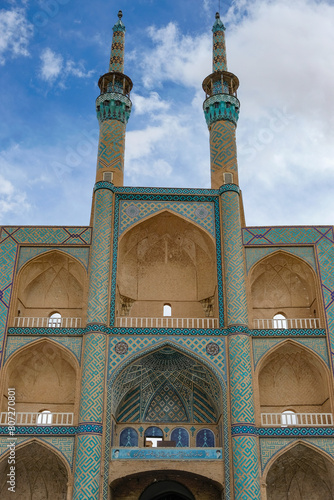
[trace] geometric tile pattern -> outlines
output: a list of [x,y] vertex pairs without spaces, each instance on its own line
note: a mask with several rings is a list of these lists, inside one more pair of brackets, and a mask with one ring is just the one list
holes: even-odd
[[[19,349],[25,345],[29,344],[37,340],[36,337],[32,337],[24,336],[26,337],[16,336],[8,336],[7,339],[5,353],[5,362],[9,356]],[[71,351],[76,357],[80,364],[81,355],[82,339],[81,337],[71,338],[60,338],[53,335],[52,340],[60,344]]]
[[89,293],[87,319],[87,322],[95,322],[105,324],[107,323],[109,288],[109,265],[110,255],[111,233],[112,194],[109,190],[101,189],[95,192],[94,231],[91,252],[91,260]]
[[227,305],[227,314],[228,324],[247,324],[247,308],[245,284],[245,274],[241,233],[239,211],[239,196],[233,192],[227,192],[221,195],[222,201],[222,213],[224,238],[223,242],[225,273],[225,280],[226,286],[225,290]]
[[264,257],[278,251],[282,251],[293,254],[301,258],[311,265],[316,272],[316,265],[313,246],[305,247],[307,246],[299,247],[279,246],[281,247],[264,247],[266,248],[256,247],[246,248],[245,250],[246,264],[247,274],[253,265]]
[[[305,338],[301,339],[295,339],[294,342],[301,344],[317,353],[321,357],[325,363],[329,366],[329,362],[326,338],[314,338],[308,339]],[[256,366],[261,357],[273,347],[280,343],[285,342],[281,339],[273,339],[263,338],[259,339],[257,338],[253,338],[252,344],[253,348],[254,367]]]
[[[51,435],[66,436],[64,435],[71,436],[77,434],[77,427],[73,426],[20,426],[15,427],[15,434],[18,435]],[[8,435],[9,431],[7,426],[0,426],[0,435]]]
[[287,337],[291,338],[296,337],[326,337],[326,329],[267,329],[259,330],[255,329],[250,331],[250,335],[253,337]]
[[81,337],[85,332],[85,328],[51,328],[47,327],[43,328],[33,327],[9,327],[7,331],[9,336],[12,335],[29,335],[36,336],[34,335],[43,336],[51,336],[56,338],[63,336],[74,336]]
[[17,267],[17,271],[29,260],[40,254],[51,251],[59,250],[74,257],[78,260],[85,266],[86,270],[88,269],[89,255],[89,248],[81,247],[83,248],[77,247],[72,248],[64,247],[21,247],[20,252],[19,259]]
[[227,71],[226,53],[225,42],[225,33],[224,35],[225,27],[219,17],[215,22],[212,29],[213,33],[213,72],[220,70],[221,71]]
[[169,346],[164,346],[160,349],[156,350],[145,356],[140,355],[139,359],[132,362],[117,378],[112,387],[112,411],[118,421],[135,421],[136,417],[140,422],[147,421],[185,422],[192,421],[213,423],[217,421],[217,408],[221,414],[221,391],[219,382],[206,367],[189,357]]
[[118,72],[123,73],[124,69],[124,45],[125,31],[125,27],[120,18],[118,22],[114,25],[113,30],[113,37],[109,67],[109,72]]
[[167,383],[162,385],[155,394],[151,401],[144,418],[145,421],[150,422],[159,422],[163,421],[170,422],[187,422],[188,418],[185,407],[173,386],[172,386]]
[[81,395],[80,416],[80,422],[89,423],[102,423],[103,407],[104,377],[105,356],[106,336],[102,334],[94,333],[85,335],[84,340],[84,352]]
[[74,483],[73,500],[98,500],[99,496],[100,474],[100,462],[102,443],[102,437],[97,435],[79,435],[77,439],[75,467]]
[[98,151],[97,166],[98,169],[103,168],[107,168],[113,170],[123,171],[124,163],[125,128],[125,124],[124,124],[118,120],[107,120],[100,123],[100,130]]
[[[17,256],[17,250],[18,246],[17,243],[10,238],[4,239],[0,245],[0,319],[0,366],[4,349],[5,331],[7,324],[7,319],[14,272]],[[3,232],[0,233],[2,236]]]
[[[211,175],[217,172],[221,172],[220,181],[220,185],[223,184],[223,172],[234,172],[234,178],[237,174],[236,146],[235,135],[235,126],[232,122],[225,120],[220,120],[220,121],[213,123],[210,130],[210,146],[211,168]],[[237,184],[237,178],[235,178],[233,182]]]
[[232,418],[232,424],[237,423],[243,423],[254,424],[254,409],[251,364],[250,349],[250,337],[243,335],[234,335],[229,338],[230,377],[231,406]]
[[227,382],[226,359],[225,338],[215,338],[216,343],[218,344],[220,349],[219,354],[215,356],[209,355],[206,351],[206,346],[211,337],[199,337],[194,336],[188,337],[181,337],[165,338],[153,335],[140,335],[142,336],[127,337],[128,348],[128,352],[123,355],[118,354],[114,351],[114,347],[119,341],[124,339],[124,336],[113,336],[109,337],[109,344],[108,379],[109,381],[115,374],[114,370],[119,367],[120,363],[125,366],[124,362],[130,357],[132,361],[135,353],[142,357],[145,348],[145,354],[151,351],[166,345],[174,347],[186,353],[182,348],[183,347],[191,354],[192,352],[201,356],[201,363],[205,362],[205,365],[212,369],[216,369],[225,382]]
[[[138,201],[133,201],[125,200],[120,202],[120,218],[119,233],[120,235],[133,224],[148,216],[161,211],[168,210],[174,213],[179,214],[197,224],[209,232],[213,237],[215,233],[214,214],[214,207],[213,203],[198,203],[190,202],[184,203],[180,202]],[[132,206],[136,209],[131,212]]]
[[232,437],[234,474],[235,500],[251,500],[260,499],[259,471],[258,460],[258,451],[257,438],[254,436],[234,436]]
[[298,436],[303,437],[317,437],[315,436],[324,437],[334,437],[334,427],[280,427],[276,428],[264,427],[259,427],[256,432],[259,436],[268,437],[278,436],[289,437],[294,437]]
[[333,371],[334,353],[334,241],[333,226],[328,226],[297,227],[250,227],[242,231],[244,246],[258,246],[262,245],[267,247],[275,245],[299,245],[303,246],[312,244],[314,247],[316,260],[322,291],[324,302],[327,326],[329,334],[329,340],[331,356],[331,366]]
[[329,438],[324,439],[318,438],[309,439],[309,438],[301,440],[299,439],[294,439],[260,438],[260,446],[261,468],[263,472],[268,463],[277,453],[282,451],[284,448],[289,447],[295,443],[308,443],[313,446],[322,450],[326,453],[334,460],[334,438],[331,439]]

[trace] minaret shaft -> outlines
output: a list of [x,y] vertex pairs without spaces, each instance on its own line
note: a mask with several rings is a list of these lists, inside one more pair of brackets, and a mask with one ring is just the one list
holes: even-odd
[[97,163],[96,182],[105,180],[112,183],[116,186],[123,186],[124,168],[125,135],[126,125],[130,115],[132,104],[130,100],[130,92],[132,88],[132,83],[130,78],[123,74],[124,66],[124,47],[125,27],[121,20],[122,14],[120,10],[118,14],[119,19],[113,28],[113,39],[109,67],[109,72],[100,77],[98,84],[100,88],[100,95],[96,101],[96,107],[97,115],[100,125],[100,130]]

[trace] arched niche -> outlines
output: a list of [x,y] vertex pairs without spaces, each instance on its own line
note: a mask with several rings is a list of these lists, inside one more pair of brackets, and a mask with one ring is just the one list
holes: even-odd
[[308,446],[301,443],[299,443],[282,454],[274,461],[269,470],[266,478],[267,492],[267,500],[285,500],[289,499],[298,500],[334,500],[334,466],[333,461],[328,458],[323,454]]
[[52,498],[52,500],[64,500],[67,494],[68,472],[68,468],[60,457],[46,446],[34,441],[22,446],[17,446],[15,452],[15,493],[7,489],[9,485],[7,482],[9,472],[8,453],[2,458],[0,464],[0,498],[3,500],[9,500],[16,498],[27,500],[43,499]]
[[[112,406],[112,414],[117,428],[121,429],[126,423],[141,424],[142,427],[154,425],[162,429],[166,427],[172,429],[182,423],[188,431],[195,424],[197,429],[210,427],[215,433],[217,424],[222,419],[223,405],[223,396],[220,384],[215,374],[206,366],[196,359],[169,345],[165,345],[136,359],[121,371],[112,384],[111,396]],[[195,437],[193,443],[195,447]]]
[[55,313],[59,313],[62,318],[81,318],[83,321],[86,311],[86,302],[87,274],[83,265],[78,261],[69,255],[58,251],[49,251],[29,261],[21,270],[18,275],[16,285],[16,305],[12,315],[15,317],[33,317],[48,318]]
[[5,373],[3,385],[2,411],[7,411],[7,387],[15,387],[16,407],[16,412],[39,412],[48,410],[52,413],[63,412],[75,412],[76,406],[76,396],[78,381],[78,364],[73,355],[68,351],[55,342],[43,339],[32,343],[20,349],[9,358],[5,366]]
[[320,318],[323,312],[319,310],[319,304],[315,273],[309,264],[294,255],[280,251],[264,258],[254,265],[250,273],[251,299],[251,314],[254,319],[273,319],[276,314],[283,314],[287,319],[292,318]]
[[287,341],[270,351],[261,362],[257,370],[258,377],[259,399],[261,413],[281,413],[287,409],[298,413],[330,413],[332,409],[332,398],[329,383],[328,369],[320,358],[310,350],[294,342]]
[[167,211],[165,211],[138,224],[124,234],[119,243],[118,260],[116,315],[121,316],[144,317],[162,317],[165,304],[170,305],[173,317],[186,318],[217,317],[217,284],[216,253],[214,241],[207,233],[192,223]]

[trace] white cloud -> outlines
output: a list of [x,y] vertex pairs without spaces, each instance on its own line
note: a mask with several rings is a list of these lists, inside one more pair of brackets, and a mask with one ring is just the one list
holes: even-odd
[[40,57],[42,63],[40,73],[42,79],[48,82],[53,82],[60,74],[62,70],[63,66],[63,57],[59,54],[57,54],[49,48],[45,48]]
[[210,36],[206,34],[198,36],[182,35],[175,23],[170,22],[167,26],[159,29],[151,26],[148,30],[149,37],[155,43],[155,47],[151,52],[146,52],[141,62],[141,66],[143,70],[143,83],[146,88],[155,88],[165,81],[171,81],[189,87],[198,88],[206,75],[210,73],[210,57],[208,58],[210,51]]
[[67,77],[71,75],[80,78],[90,78],[94,72],[93,70],[89,71],[85,71],[83,62],[76,63],[71,60],[64,61],[63,56],[53,51],[49,48],[43,50],[40,56],[41,62],[40,75],[41,79],[51,84],[55,82],[58,79],[59,86],[64,86],[64,83]]
[[131,100],[133,104],[135,113],[139,115],[146,113],[153,113],[159,111],[167,111],[170,107],[170,103],[162,100],[157,92],[151,92],[149,97],[140,96],[139,94],[131,93]]
[[13,8],[9,11],[4,9],[0,10],[0,65],[4,65],[8,56],[14,57],[23,56],[29,56],[28,45],[33,33],[33,26],[26,18],[25,10],[21,8]]

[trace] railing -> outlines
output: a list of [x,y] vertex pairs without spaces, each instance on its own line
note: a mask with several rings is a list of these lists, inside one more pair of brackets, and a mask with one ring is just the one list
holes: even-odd
[[39,327],[46,328],[44,327],[57,328],[81,328],[81,318],[61,318],[39,317],[14,317],[14,327]]
[[296,319],[294,318],[292,319],[254,319],[254,328],[257,329],[301,329],[299,328],[306,329],[315,329],[320,328],[320,322],[319,318],[300,318]]
[[299,426],[304,427],[333,426],[333,417],[331,413],[261,413],[261,425],[265,427],[284,427]]
[[129,317],[126,316],[122,317],[116,317],[116,327],[141,328],[191,328],[200,329],[198,328],[209,329],[218,328],[218,318],[175,318],[169,317],[151,318]]
[[[74,413],[53,413],[31,412],[16,412],[15,417],[15,425],[30,425],[55,426],[53,425],[69,426],[73,425],[73,421]],[[13,424],[11,421],[11,415],[8,420],[8,413],[3,411],[0,415],[0,424],[3,425]]]

